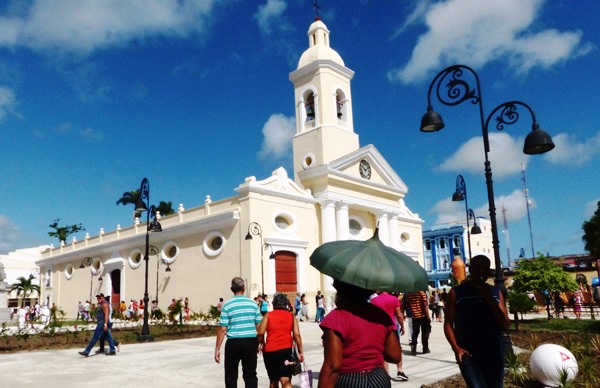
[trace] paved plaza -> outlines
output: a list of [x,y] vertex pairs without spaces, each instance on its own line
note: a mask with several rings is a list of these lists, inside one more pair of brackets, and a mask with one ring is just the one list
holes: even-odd
[[[92,355],[85,359],[76,353],[83,349],[45,350],[0,355],[0,387],[103,387],[114,385],[133,387],[218,387],[224,386],[224,375],[223,364],[219,365],[214,362],[215,337],[201,338],[149,343],[124,343],[116,357],[109,357],[102,355]],[[432,332],[430,342],[431,353],[422,355],[420,344],[417,349],[417,356],[411,356],[406,335],[401,338],[404,356],[404,370],[411,380],[404,382],[392,382],[392,387],[419,387],[424,384],[429,384],[455,374],[459,373],[453,354],[443,334],[442,322],[432,322]],[[314,381],[312,386],[317,387],[318,374],[323,360],[323,351],[320,338],[321,331],[317,324],[312,322],[300,322],[300,328],[304,345],[304,351],[307,365],[313,372]],[[258,368],[259,387],[268,387],[268,379],[262,357],[259,355]],[[395,376],[396,368],[392,365],[389,370]],[[243,387],[240,368],[239,386]],[[293,378],[294,387],[298,383],[297,378]]]

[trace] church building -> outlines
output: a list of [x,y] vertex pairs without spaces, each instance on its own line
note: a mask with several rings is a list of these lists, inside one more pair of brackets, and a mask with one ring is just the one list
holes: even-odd
[[280,167],[264,179],[250,176],[236,188],[237,196],[215,200],[207,196],[203,205],[185,210],[181,204],[175,214],[158,218],[163,231],[149,234],[149,259],[147,265],[144,260],[146,245],[146,223],[136,220],[133,225],[106,232],[44,251],[39,262],[41,281],[41,301],[58,306],[70,317],[75,317],[78,301],[83,301],[100,292],[111,296],[112,303],[143,299],[146,282],[150,301],[156,299],[163,310],[175,299],[188,297],[191,311],[206,311],[222,297],[227,300],[231,295],[229,288],[231,279],[237,275],[245,279],[249,297],[264,293],[271,297],[274,292],[306,293],[309,302],[319,289],[326,296],[333,294],[332,279],[310,266],[309,256],[322,243],[339,240],[365,240],[372,237],[377,226],[383,243],[406,254],[423,265],[422,219],[404,204],[409,188],[373,145],[360,146],[358,134],[354,131],[351,86],[354,73],[330,45],[330,32],[321,20],[317,19],[309,26],[308,47],[289,77],[294,89],[296,132],[293,138],[293,174]]

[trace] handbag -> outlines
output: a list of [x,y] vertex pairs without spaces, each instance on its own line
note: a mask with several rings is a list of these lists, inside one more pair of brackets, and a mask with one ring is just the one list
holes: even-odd
[[290,360],[286,360],[285,365],[289,366],[293,376],[297,375],[302,372],[302,366],[298,358],[295,343],[289,359]]
[[313,384],[313,381],[312,370],[308,369],[305,363],[303,361],[302,366],[302,370],[299,374],[299,387],[302,388],[312,388]]

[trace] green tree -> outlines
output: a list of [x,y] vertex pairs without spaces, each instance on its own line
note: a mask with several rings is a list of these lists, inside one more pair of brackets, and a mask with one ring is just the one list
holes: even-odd
[[159,204],[156,208],[157,211],[159,211],[161,216],[165,216],[170,215],[175,213],[175,212],[172,206],[172,202],[170,201],[166,202],[161,200]]
[[[22,300],[26,299],[35,291],[39,296],[40,289],[39,285],[32,283],[35,278],[33,275],[29,275],[27,278],[22,276],[17,278],[17,282],[11,285],[9,291],[16,291],[18,300],[22,294]],[[20,305],[20,303],[17,304]]]
[[58,226],[59,218],[55,219],[53,223],[48,226],[55,231],[47,233],[51,237],[55,237],[59,239],[59,242],[65,241],[69,235],[74,234],[80,231],[85,231],[86,230],[81,223],[72,225],[62,226]]
[[584,233],[582,239],[585,244],[584,248],[589,252],[592,257],[596,258],[600,257],[600,200],[597,203],[597,208],[594,214],[590,220],[584,222],[582,226]]
[[[536,291],[540,293],[547,294],[555,290],[562,291],[575,291],[579,286],[569,274],[563,270],[562,266],[556,265],[551,258],[541,255],[532,260],[523,260],[519,262],[519,266],[515,271],[512,289],[518,292],[524,293],[528,291]],[[547,307],[548,319],[551,318],[549,303],[546,303]]]
[[535,306],[535,301],[530,298],[527,294],[523,292],[519,292],[512,290],[507,293],[507,301],[509,309],[509,313],[514,314],[515,330],[519,332],[519,314],[527,313],[533,310]]
[[[135,206],[139,198],[140,194],[139,188],[138,190],[133,190],[129,192],[124,192],[121,198],[120,198],[116,201],[116,205],[122,204],[124,206],[131,204]],[[133,218],[137,218],[141,217],[141,212],[138,212],[134,210]]]

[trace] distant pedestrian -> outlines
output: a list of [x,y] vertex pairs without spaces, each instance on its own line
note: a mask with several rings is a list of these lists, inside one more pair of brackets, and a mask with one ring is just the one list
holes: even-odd
[[471,259],[469,279],[461,284],[451,289],[447,300],[444,327],[444,333],[454,353],[463,377],[468,387],[499,388],[503,387],[504,365],[504,352],[502,338],[502,332],[507,330],[510,322],[503,296],[499,288],[486,283],[490,268],[490,259],[483,255],[477,255]]
[[245,284],[243,279],[239,277],[234,277],[231,283],[231,290],[234,294],[233,298],[224,303],[219,321],[214,358],[218,364],[221,360],[221,347],[226,335],[227,339],[225,346],[225,388],[237,388],[238,372],[238,367],[241,360],[243,377],[246,388],[256,388],[258,384],[257,373],[257,355],[258,347],[256,326],[261,322],[261,314],[256,303],[244,295],[245,291]]
[[224,302],[224,300],[221,296],[219,299],[219,301],[216,307],[217,307],[218,312],[221,313]]
[[409,293],[407,297],[407,302],[411,310],[413,330],[411,341],[411,355],[416,356],[417,343],[419,334],[421,334],[421,341],[423,354],[430,353],[429,344],[429,338],[431,331],[431,319],[429,314],[428,301],[426,293],[422,291],[415,293]]

